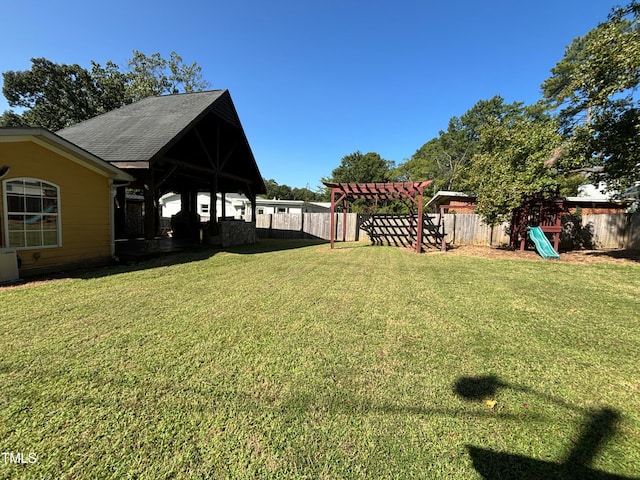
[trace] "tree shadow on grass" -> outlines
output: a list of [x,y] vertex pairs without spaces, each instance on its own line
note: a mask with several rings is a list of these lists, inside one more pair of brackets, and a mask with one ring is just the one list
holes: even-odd
[[304,248],[317,245],[328,244],[329,240],[315,239],[260,239],[257,243],[246,245],[242,245],[231,247],[227,247],[221,250],[226,252],[240,254],[256,254]]
[[[596,470],[590,467],[597,455],[615,434],[621,415],[615,410],[605,407],[600,409],[585,411],[586,422],[577,441],[569,450],[562,462],[557,463],[539,460],[505,452],[498,452],[470,445],[467,446],[475,469],[485,480],[534,480],[547,479],[570,480],[635,480],[627,477]],[[499,388],[507,388],[536,394],[546,400],[574,410],[582,410],[560,399],[544,394],[538,394],[530,388],[504,383],[494,375],[474,377],[461,377],[454,384],[454,393],[468,401],[480,401],[494,397]]]
[[596,250],[598,251],[587,252],[586,255],[590,257],[599,258],[605,258],[618,259],[629,260],[635,262],[640,263],[640,250]]

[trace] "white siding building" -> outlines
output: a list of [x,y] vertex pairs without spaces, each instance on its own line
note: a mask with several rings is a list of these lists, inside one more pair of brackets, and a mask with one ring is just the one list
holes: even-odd
[[[321,213],[330,211],[330,202],[307,202],[299,200],[286,200],[268,199],[257,197],[256,202],[256,214],[301,213]],[[229,192],[225,197],[225,207],[223,216],[222,201],[222,195],[218,193],[216,212],[219,219],[223,217],[229,218],[250,220],[251,208],[251,203],[244,195]],[[169,218],[181,211],[181,195],[174,193],[168,193],[161,197],[159,203],[161,217]],[[197,212],[200,216],[202,221],[209,221],[212,210],[209,192],[200,192],[197,196]]]

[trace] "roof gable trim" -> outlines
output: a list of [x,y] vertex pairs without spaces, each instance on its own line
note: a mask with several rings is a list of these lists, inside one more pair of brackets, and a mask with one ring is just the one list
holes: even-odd
[[6,130],[0,135],[0,142],[32,142],[94,172],[115,180],[126,181],[134,181],[133,177],[125,172],[94,155],[82,149],[69,141],[42,128],[18,128]]

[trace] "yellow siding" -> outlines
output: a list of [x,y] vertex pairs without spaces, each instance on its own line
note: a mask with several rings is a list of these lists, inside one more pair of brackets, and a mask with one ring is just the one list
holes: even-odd
[[[61,247],[29,249],[17,249],[22,261],[22,269],[43,268],[80,262],[107,259],[110,255],[110,191],[108,178],[53,151],[29,141],[29,142],[0,143],[0,165],[10,165],[10,173],[1,180],[23,177],[35,178],[56,184],[59,188],[60,205],[59,210],[59,219],[61,227]],[[4,212],[3,193],[0,197],[0,211]],[[2,224],[2,245],[5,246],[5,228]]]

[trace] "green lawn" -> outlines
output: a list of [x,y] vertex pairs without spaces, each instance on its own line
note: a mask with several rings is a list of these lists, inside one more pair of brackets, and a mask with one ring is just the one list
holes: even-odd
[[[196,253],[127,268],[116,267],[73,278],[0,289],[0,455],[0,478],[311,478],[472,478],[588,478],[588,467],[611,474],[594,478],[640,477],[640,266],[476,258],[436,253],[421,255],[397,248],[345,243],[332,250],[325,244],[262,241],[259,245],[222,252]],[[14,464],[19,452],[26,463]]]

